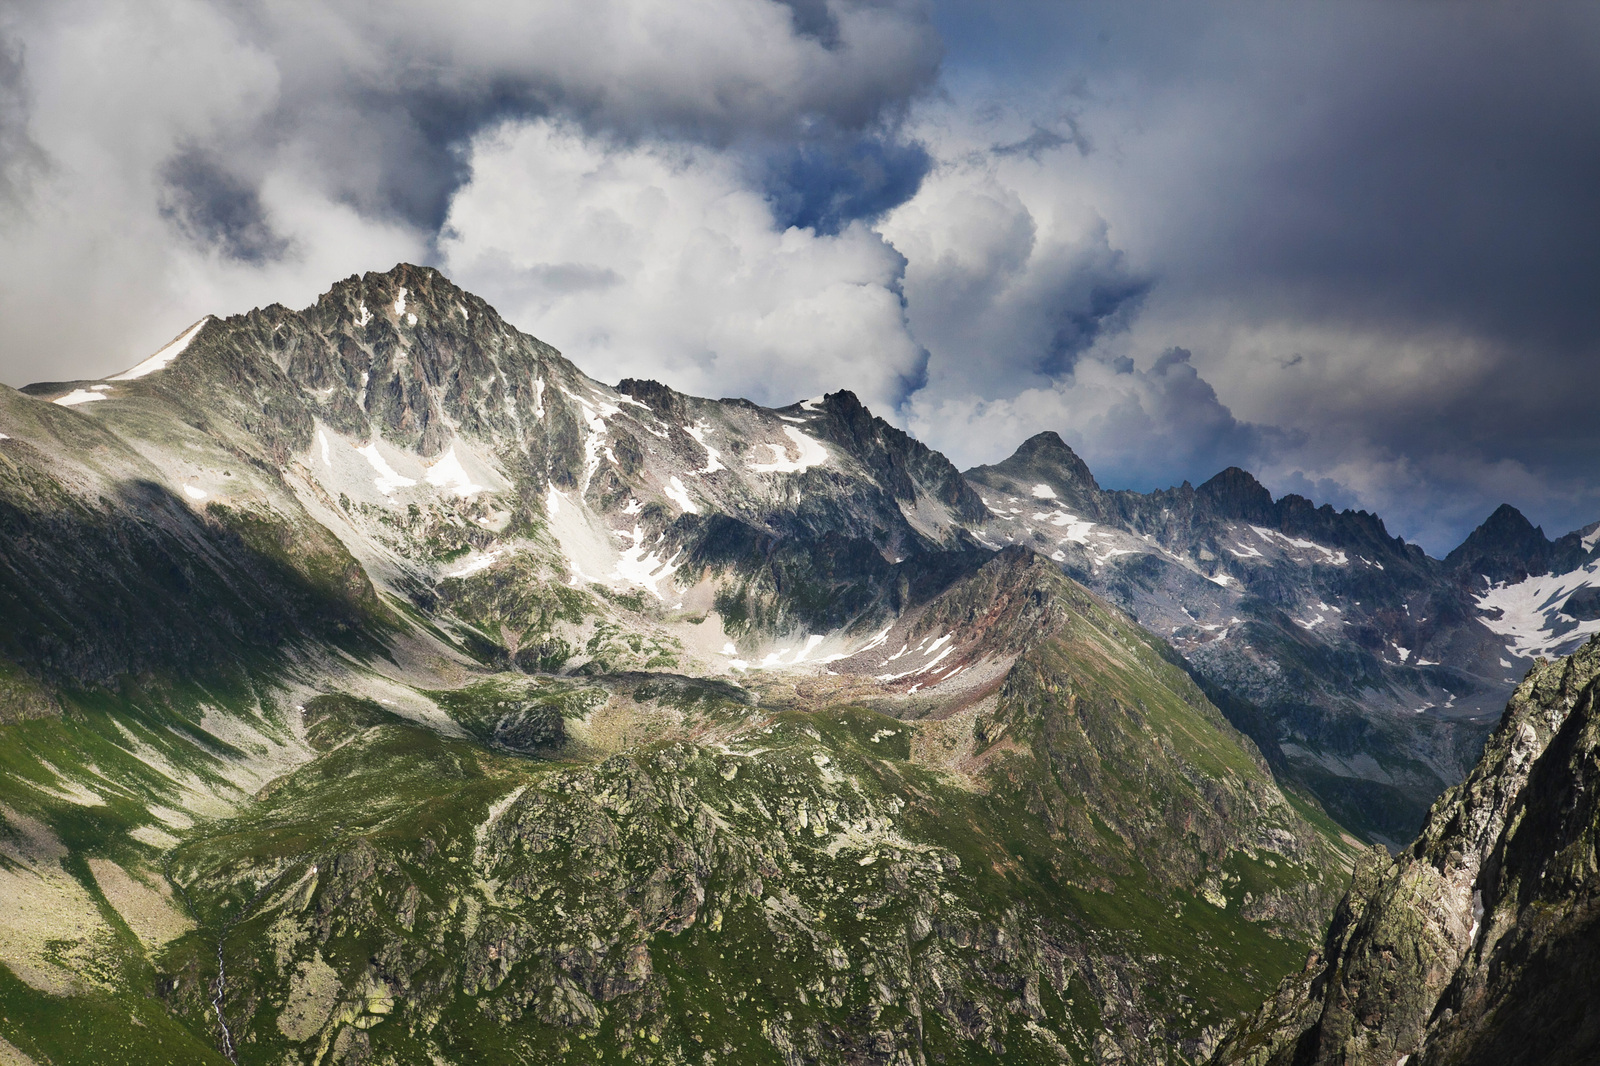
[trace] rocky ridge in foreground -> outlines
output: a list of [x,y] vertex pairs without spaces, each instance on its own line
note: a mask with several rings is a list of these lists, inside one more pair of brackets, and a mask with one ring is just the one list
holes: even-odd
[[1380,852],[1359,865],[1350,891],[1336,913],[1322,952],[1218,1050],[1213,1063],[1258,1066],[1303,1066],[1414,1063],[1424,1066],[1591,1062],[1600,1054],[1600,970],[1594,948],[1600,902],[1600,799],[1600,639],[1592,639],[1570,658],[1539,665],[1519,687],[1471,776],[1437,802],[1420,837],[1391,862]]

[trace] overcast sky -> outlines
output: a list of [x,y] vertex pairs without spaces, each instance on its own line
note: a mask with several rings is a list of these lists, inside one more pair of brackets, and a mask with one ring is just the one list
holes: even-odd
[[845,386],[963,466],[1001,459],[1032,432],[1057,429],[1108,486],[1150,489],[1244,465],[1275,490],[1380,512],[1392,530],[1441,555],[1504,500],[1556,535],[1600,517],[1600,5],[1166,4],[958,0],[647,0],[392,2],[10,0],[0,8],[0,381],[103,376],[136,362],[204,313],[234,313],[273,301],[304,307],[337,278],[406,261],[432,263],[603,380],[651,376],[688,392],[781,404]]

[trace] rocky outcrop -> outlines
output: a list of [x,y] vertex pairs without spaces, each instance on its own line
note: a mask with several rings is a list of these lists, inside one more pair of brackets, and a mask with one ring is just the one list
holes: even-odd
[[1600,879],[1596,864],[1596,756],[1600,751],[1600,641],[1592,641],[1571,657],[1537,667],[1519,687],[1472,774],[1437,802],[1420,837],[1390,863],[1377,854],[1358,867],[1350,892],[1335,914],[1322,957],[1223,1045],[1213,1062],[1257,1066],[1387,1066],[1397,1061],[1439,1064],[1587,1061],[1600,1050],[1600,1020],[1592,1011],[1600,980],[1591,949]]

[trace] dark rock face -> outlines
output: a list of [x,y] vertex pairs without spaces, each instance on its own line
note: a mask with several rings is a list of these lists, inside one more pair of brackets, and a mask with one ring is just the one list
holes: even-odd
[[1580,1063],[1600,1056],[1600,967],[1593,947],[1600,896],[1594,841],[1600,817],[1600,640],[1593,640],[1570,658],[1538,667],[1520,686],[1472,775],[1438,801],[1421,836],[1391,863],[1378,856],[1362,865],[1330,928],[1323,956],[1308,972],[1285,983],[1278,996],[1220,1048],[1213,1062],[1268,1066],[1387,1065],[1407,1057],[1426,1066],[1490,1063]]
[[1052,487],[1066,503],[1092,516],[1100,516],[1100,488],[1087,465],[1054,431],[1045,431],[1028,439],[1009,458],[998,464],[974,468],[965,474],[971,481],[986,485],[1009,485],[1025,496],[1033,483],[1043,483]]
[[1195,493],[1199,501],[1213,510],[1220,516],[1254,522],[1274,522],[1278,519],[1271,494],[1253,475],[1237,467],[1229,467],[1200,486]]
[[1573,592],[1565,601],[1560,612],[1577,620],[1592,620],[1600,618],[1600,588],[1586,587]]
[[930,495],[948,507],[956,519],[978,521],[985,514],[981,500],[948,459],[871,413],[852,392],[842,391],[825,395],[820,408],[828,418],[817,426],[824,438],[841,444],[867,468],[877,472],[895,500],[913,505],[920,494]]
[[1553,541],[1546,537],[1541,527],[1535,527],[1515,507],[1503,503],[1487,520],[1470,534],[1463,543],[1445,557],[1444,564],[1458,574],[1464,582],[1516,583],[1528,578],[1549,573],[1567,573],[1584,564],[1595,553],[1584,545],[1584,534],[1593,530],[1575,531]]
[[1492,582],[1518,582],[1532,575],[1550,572],[1552,545],[1540,527],[1535,527],[1515,508],[1508,504],[1502,504],[1454,550],[1444,560],[1447,566],[1475,577],[1486,577]]

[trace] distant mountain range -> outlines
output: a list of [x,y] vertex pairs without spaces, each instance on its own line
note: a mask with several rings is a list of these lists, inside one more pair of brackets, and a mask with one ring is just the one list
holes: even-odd
[[201,320],[146,362],[109,379],[0,388],[0,790],[0,1037],[36,1061],[469,1062],[525,1061],[1034,1062],[1200,1060],[1320,940],[1363,837],[1399,851],[1441,792],[1468,776],[1504,702],[1537,658],[1565,654],[1600,629],[1599,523],[1553,541],[1504,506],[1443,561],[1388,535],[1379,517],[1272,495],[1244,470],[1153,494],[1105,490],[1056,433],[1034,436],[1004,462],[964,472],[839,391],[778,408],[686,396],[652,380],[603,385],[431,269],[403,266],[341,281],[309,308]]
[[1567,653],[1600,628],[1600,522],[1551,542],[1514,509],[1504,505],[1442,562],[1388,534],[1380,518],[1365,512],[1337,512],[1293,494],[1277,500],[1247,472],[1231,467],[1202,485],[1145,494],[1101,490],[1082,461],[1052,432],[1028,440],[1008,461],[966,473],[991,507],[991,521],[973,531],[988,544],[1028,543],[1050,554],[1067,572],[1173,643],[1236,724],[1257,742],[1281,774],[1312,792],[1345,822],[1393,846],[1409,837],[1438,793],[1465,774],[1510,690],[1536,657]]

